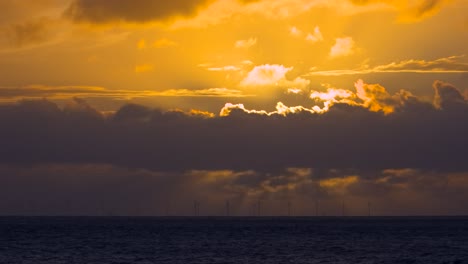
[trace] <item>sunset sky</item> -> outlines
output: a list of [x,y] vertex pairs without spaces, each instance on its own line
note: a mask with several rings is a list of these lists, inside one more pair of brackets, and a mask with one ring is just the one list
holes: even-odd
[[344,202],[346,215],[366,215],[370,201],[375,215],[468,215],[468,0],[172,0],[0,0],[0,214],[67,215],[189,215],[193,213],[193,200],[200,201],[202,215],[223,215],[225,201],[229,200],[235,215],[249,215],[260,202],[263,215],[285,215],[287,202],[291,201],[295,215],[315,215],[317,201],[321,215],[341,215]]

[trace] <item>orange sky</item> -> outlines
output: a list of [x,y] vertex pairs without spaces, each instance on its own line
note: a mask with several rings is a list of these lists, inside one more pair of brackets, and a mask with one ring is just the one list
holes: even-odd
[[[432,101],[432,83],[436,80],[448,81],[463,91],[467,88],[468,54],[468,0],[438,1],[359,1],[337,0],[332,1],[310,0],[243,1],[229,0],[204,1],[200,0],[181,0],[163,4],[152,1],[28,0],[21,1],[5,0],[0,5],[3,14],[0,23],[0,89],[10,89],[0,93],[0,101],[9,102],[26,98],[46,98],[60,100],[78,97],[92,101],[94,106],[102,110],[113,110],[127,102],[136,102],[165,109],[198,109],[218,113],[225,103],[244,103],[250,109],[273,111],[279,101],[289,106],[313,107],[316,103],[308,99],[311,92],[324,92],[329,87],[355,91],[354,84],[358,79],[363,79],[365,83],[380,84],[392,94],[402,89]],[[296,94],[287,93],[291,89],[296,89]]]

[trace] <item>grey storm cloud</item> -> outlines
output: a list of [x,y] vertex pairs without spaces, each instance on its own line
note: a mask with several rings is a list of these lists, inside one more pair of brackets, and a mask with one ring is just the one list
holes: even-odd
[[248,170],[267,171],[293,167],[308,168],[349,168],[364,169],[417,168],[441,171],[466,171],[468,167],[466,160],[468,141],[468,105],[466,100],[454,86],[437,81],[434,86],[435,92],[435,103],[424,102],[415,97],[409,96],[397,106],[392,114],[371,111],[367,108],[342,104],[334,104],[327,113],[313,114],[305,111],[284,116],[275,114],[270,116],[248,113],[241,109],[232,109],[228,116],[209,117],[175,111],[164,112],[133,104],[124,106],[113,115],[103,115],[81,100],[76,100],[62,109],[48,100],[26,101],[0,106],[0,122],[2,126],[0,133],[0,160],[5,164],[56,163],[100,163],[162,171],[209,170]]
[[76,21],[85,21],[95,23],[102,23],[116,21],[134,22],[138,23],[164,20],[176,16],[188,16],[193,15],[202,7],[214,1],[212,0],[175,0],[171,1],[137,0],[116,0],[112,1],[104,0],[74,0],[65,12],[65,15]]

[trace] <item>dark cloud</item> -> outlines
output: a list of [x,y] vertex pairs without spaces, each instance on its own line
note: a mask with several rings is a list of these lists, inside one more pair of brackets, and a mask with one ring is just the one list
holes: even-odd
[[81,100],[63,109],[48,101],[24,101],[14,104],[0,106],[0,122],[2,126],[0,133],[0,159],[4,163],[41,163],[45,162],[104,163],[127,167],[180,171],[195,169],[208,170],[230,169],[235,170],[272,170],[290,167],[378,169],[393,168],[418,168],[442,171],[466,171],[468,166],[465,159],[468,142],[468,105],[456,88],[436,81],[436,105],[424,102],[409,94],[399,102],[392,113],[376,112],[362,106],[353,106],[345,104],[335,104],[325,114],[312,114],[306,111],[285,115],[274,114],[270,116],[248,113],[241,109],[232,109],[229,115],[224,117],[213,117],[195,112],[189,114],[178,111],[163,112],[136,105],[126,105],[112,116],[103,116]]
[[453,108],[462,108],[460,109],[466,108],[467,101],[460,91],[450,84],[439,81],[436,81],[434,84],[435,93],[434,104],[438,107],[444,109],[449,110]]
[[104,0],[74,0],[65,12],[65,15],[76,21],[83,21],[95,23],[103,23],[117,21],[122,21],[136,23],[140,23],[152,21],[159,21],[178,16],[189,16],[193,15],[202,7],[214,1],[212,0],[181,0],[165,1],[143,0],[116,0],[112,1]]
[[9,39],[12,45],[20,47],[24,46],[38,43],[46,41],[48,38],[48,29],[50,21],[46,19],[38,19],[30,21],[16,24],[9,25],[4,31],[5,36]]
[[351,0],[352,3],[359,5],[363,5],[377,3],[385,3],[393,5],[412,16],[416,17],[420,17],[425,15],[438,9],[449,1],[445,0],[424,0],[412,1],[390,0]]
[[54,14],[63,7],[63,1],[59,0],[26,0],[22,1],[8,0],[4,0],[0,2],[0,8],[2,15],[0,18],[0,46],[19,48],[47,42],[57,38],[58,30],[61,22],[56,19]]
[[60,0],[24,0],[20,1],[14,0],[2,0],[0,3],[0,9],[2,12],[2,16],[0,16],[0,25],[5,24],[12,24],[27,20],[34,18],[42,17],[44,14],[61,6]]
[[432,11],[440,6],[445,2],[447,1],[443,0],[423,0],[415,9],[416,15],[418,15],[420,16]]
[[374,215],[415,215],[428,214],[432,215],[453,214],[458,215],[467,213],[465,203],[467,198],[468,182],[467,173],[440,173],[410,169],[393,169],[362,171],[358,170],[320,170],[300,168],[289,168],[273,173],[255,171],[207,170],[191,170],[183,172],[162,172],[144,169],[128,168],[102,164],[86,164],[48,163],[26,166],[0,165],[0,214],[7,215],[165,215],[193,215],[193,201],[198,200],[202,215],[224,215],[224,205],[226,200],[230,201],[232,215],[249,215],[258,213],[257,207],[260,203],[261,215],[287,215],[287,202],[291,201],[294,215],[316,215],[315,201],[319,206],[319,214],[330,215],[341,215],[342,202],[345,201],[345,215],[367,215],[367,201],[371,201],[373,206],[372,211]]

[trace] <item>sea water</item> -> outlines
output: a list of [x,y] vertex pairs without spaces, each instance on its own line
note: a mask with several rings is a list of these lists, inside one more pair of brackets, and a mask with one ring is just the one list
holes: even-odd
[[149,263],[281,263],[468,263],[468,218],[460,217],[287,217],[280,218],[270,217],[71,217],[0,217],[0,263],[28,264],[87,263],[99,264],[116,263],[142,264]]

